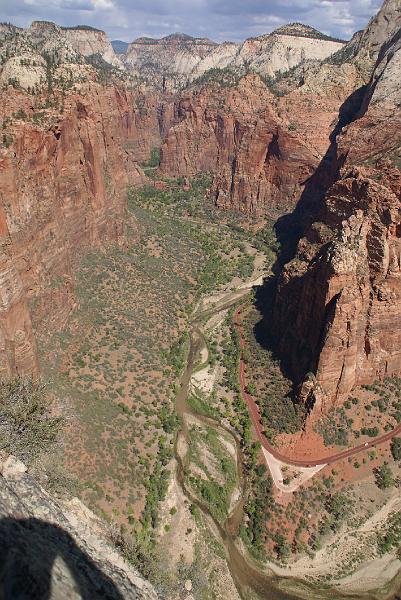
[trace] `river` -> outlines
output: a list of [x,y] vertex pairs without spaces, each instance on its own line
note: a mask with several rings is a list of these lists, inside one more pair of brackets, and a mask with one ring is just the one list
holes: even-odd
[[[181,418],[181,426],[175,446],[175,455],[177,463],[176,478],[186,497],[201,510],[211,529],[225,549],[229,569],[242,600],[248,600],[251,593],[261,600],[363,600],[374,600],[385,597],[389,598],[395,595],[374,595],[366,593],[348,595],[332,590],[320,590],[316,587],[303,581],[292,578],[279,577],[271,571],[263,570],[247,556],[242,553],[238,539],[239,528],[243,518],[243,501],[246,491],[246,482],[243,471],[243,463],[240,442],[232,430],[211,418],[195,413],[188,403],[190,381],[202,349],[207,345],[201,325],[205,320],[231,307],[248,294],[252,284],[247,288],[228,293],[206,309],[195,311],[190,324],[190,345],[186,367],[180,379],[180,385],[176,400],[176,412]],[[235,441],[237,453],[238,477],[242,493],[236,506],[223,525],[217,522],[210,513],[206,505],[191,493],[186,485],[183,460],[178,450],[178,440],[181,435],[189,448],[190,440],[185,415],[190,415],[218,431],[223,429],[231,435]]]

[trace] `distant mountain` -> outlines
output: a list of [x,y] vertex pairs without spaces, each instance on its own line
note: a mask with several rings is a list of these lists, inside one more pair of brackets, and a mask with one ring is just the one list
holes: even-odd
[[295,67],[306,60],[324,60],[341,49],[345,42],[331,38],[311,27],[296,23],[281,27],[272,33],[246,40],[241,44],[227,42],[218,44],[207,38],[195,38],[183,33],[174,33],[161,39],[142,37],[135,40],[130,44],[122,59],[126,68],[130,73],[151,84],[166,89],[180,89],[190,82],[203,77],[218,70],[230,69],[238,76],[250,71],[273,79],[278,72],[285,72]]
[[127,42],[119,40],[114,40],[111,42],[114,52],[117,54],[126,54],[129,44]]

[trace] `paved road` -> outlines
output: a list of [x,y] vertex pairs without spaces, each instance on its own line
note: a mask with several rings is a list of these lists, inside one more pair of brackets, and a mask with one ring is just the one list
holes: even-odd
[[[259,409],[254,399],[246,390],[245,364],[241,357],[240,364],[240,387],[242,395],[247,404],[250,414],[257,436],[263,447],[277,459],[289,465],[301,467],[308,467],[334,463],[362,452],[379,445],[384,444],[401,433],[401,423],[393,430],[383,435],[368,442],[347,450],[342,451],[335,454],[324,457],[310,458],[303,460],[299,460],[286,456],[282,454],[270,444],[263,432],[260,416]],[[239,307],[234,314],[234,324],[240,337],[240,344],[241,348],[245,348],[245,342],[240,321],[240,314],[244,307]]]

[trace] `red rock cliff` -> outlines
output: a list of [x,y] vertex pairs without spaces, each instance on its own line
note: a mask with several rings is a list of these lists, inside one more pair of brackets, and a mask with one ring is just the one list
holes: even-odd
[[[61,327],[74,306],[74,265],[81,254],[87,249],[109,243],[122,243],[124,239],[124,215],[128,184],[142,181],[143,175],[136,162],[146,159],[158,136],[157,112],[139,112],[137,100],[130,94],[113,86],[104,87],[91,83],[83,94],[71,94],[66,98],[63,112],[51,108],[42,114],[43,122],[37,126],[32,119],[34,111],[30,97],[20,92],[3,92],[0,114],[2,120],[14,113],[12,124],[8,125],[4,147],[0,151],[0,240],[1,244],[0,273],[0,373],[12,374],[37,371],[38,361],[29,308],[30,298],[40,303],[44,320],[51,327]],[[23,118],[14,117],[18,107],[25,111]]]
[[341,167],[338,180],[328,190],[318,215],[299,243],[295,258],[286,266],[280,278],[274,311],[274,321],[280,354],[287,358],[292,374],[301,383],[309,370],[313,372],[324,393],[320,395],[316,408],[323,408],[337,398],[348,394],[355,385],[371,382],[385,375],[401,375],[401,127],[399,70],[401,58],[400,33],[383,48],[359,113],[353,123],[344,129],[334,146],[334,159]]
[[[290,129],[287,117],[281,118],[277,109],[277,100],[257,76],[251,75],[241,80],[237,86],[224,88],[214,85],[193,89],[175,103],[173,123],[165,137],[161,155],[161,171],[168,176],[191,175],[201,171],[209,171],[216,174],[213,184],[212,193],[218,206],[263,216],[269,208],[283,213],[285,208],[294,206],[306,180],[316,167],[320,158],[319,150],[307,138]],[[326,141],[328,146],[328,123]]]

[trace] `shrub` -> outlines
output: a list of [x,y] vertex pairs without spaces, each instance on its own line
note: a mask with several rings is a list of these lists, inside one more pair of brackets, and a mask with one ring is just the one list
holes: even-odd
[[365,427],[361,429],[361,433],[362,435],[366,435],[373,438],[376,437],[378,437],[379,433],[379,431],[378,427],[374,426],[376,427],[368,428]]
[[0,380],[0,429],[1,449],[13,454],[28,464],[32,462],[51,447],[56,441],[62,425],[62,419],[51,415],[50,407],[45,384],[32,378],[15,378],[7,380]]

